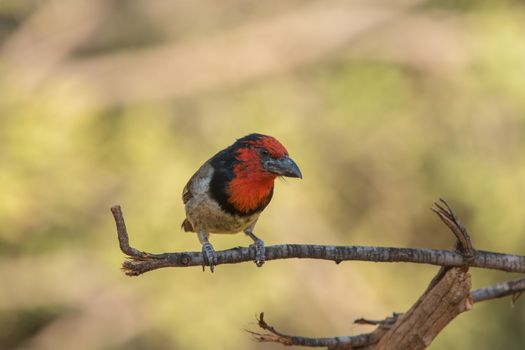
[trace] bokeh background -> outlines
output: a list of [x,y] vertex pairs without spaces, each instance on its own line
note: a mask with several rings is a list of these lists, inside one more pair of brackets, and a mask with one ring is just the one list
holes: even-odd
[[[0,0],[0,349],[105,349],[110,350],[189,349],[280,349],[278,344],[257,344],[243,329],[257,330],[254,316],[264,310],[268,321],[284,332],[314,336],[357,334],[371,329],[351,324],[358,316],[378,319],[407,309],[425,289],[438,268],[405,264],[342,263],[290,260],[272,261],[259,270],[253,263],[218,267],[214,275],[196,268],[158,270],[132,279],[119,271],[122,260],[109,207],[122,204],[133,245],[150,252],[201,250],[197,238],[179,229],[184,214],[180,196],[186,181],[206,158],[251,131],[277,136],[301,167],[305,179],[277,182],[275,197],[256,228],[267,244],[296,243],[451,248],[453,237],[428,208],[440,195],[449,200],[471,232],[476,248],[524,255],[525,136],[525,6],[522,1],[415,0],[393,1],[248,1]],[[480,304],[454,321],[433,343],[431,349],[525,349],[525,304],[504,299]],[[474,288],[517,276],[490,271],[473,270]],[[241,234],[211,238],[217,250],[251,243]]]

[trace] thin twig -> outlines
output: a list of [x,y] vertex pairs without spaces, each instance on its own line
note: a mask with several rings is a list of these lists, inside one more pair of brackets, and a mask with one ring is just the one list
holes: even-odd
[[399,317],[403,314],[394,312],[391,317],[386,317],[385,319],[381,320],[372,320],[364,318],[359,318],[355,320],[354,319],[354,324],[367,325],[373,325],[387,327],[395,323]]
[[263,312],[261,312],[258,319],[258,323],[259,327],[268,333],[260,333],[247,330],[247,332],[253,335],[255,339],[261,342],[277,342],[289,346],[324,347],[331,349],[335,349],[343,347],[360,347],[372,344],[377,341],[376,337],[371,333],[352,336],[346,336],[322,338],[312,338],[288,335],[278,331],[272,326],[266,323]]
[[114,217],[116,225],[118,235],[119,245],[122,252],[136,260],[146,260],[151,258],[152,256],[151,254],[138,250],[130,246],[129,242],[129,238],[122,211],[121,207],[118,205],[111,207],[111,211]]
[[471,240],[466,228],[460,221],[454,213],[448,204],[444,199],[440,198],[441,206],[438,202],[434,202],[432,209],[439,217],[450,229],[456,237],[458,244],[458,248],[468,262],[474,257],[475,251],[472,244]]
[[[468,271],[469,266],[473,264],[475,251],[472,244],[470,237],[466,228],[460,221],[446,201],[440,197],[441,204],[434,202],[431,210],[435,212],[441,220],[449,228],[456,238],[456,251],[462,255],[465,261],[463,268],[465,272]],[[445,275],[451,267],[449,266],[441,266],[440,270],[436,274],[431,281],[425,293],[432,289]]]
[[524,278],[514,280],[502,282],[482,288],[477,289],[471,292],[473,302],[480,302],[482,301],[500,298],[508,296],[512,296],[513,304],[517,299],[525,290],[525,278]]

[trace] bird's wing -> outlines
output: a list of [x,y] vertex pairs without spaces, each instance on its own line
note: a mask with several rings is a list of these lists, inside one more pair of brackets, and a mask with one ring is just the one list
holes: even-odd
[[[184,187],[182,195],[183,203],[186,204],[192,197],[193,199],[193,195],[192,193],[189,189],[189,183]],[[190,180],[191,182],[191,179]]]
[[198,173],[198,170],[190,179],[186,185],[185,186],[183,190],[182,197],[184,205],[185,204],[194,197],[194,195],[191,189],[192,189],[192,184],[195,180],[196,177]]
[[204,163],[190,179],[183,189],[182,197],[184,205],[193,198],[206,193],[208,191],[210,182],[213,174],[213,168],[209,161]]

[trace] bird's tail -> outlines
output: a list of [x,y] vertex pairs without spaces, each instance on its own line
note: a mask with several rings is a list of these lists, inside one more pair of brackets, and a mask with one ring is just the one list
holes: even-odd
[[194,230],[192,225],[186,218],[182,223],[181,228],[183,228],[185,232],[194,232]]

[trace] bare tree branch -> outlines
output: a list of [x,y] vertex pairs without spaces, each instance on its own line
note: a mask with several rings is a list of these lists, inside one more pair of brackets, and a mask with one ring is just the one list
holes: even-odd
[[346,336],[323,338],[312,338],[297,336],[286,335],[278,331],[272,326],[268,325],[264,319],[264,313],[261,311],[258,321],[259,327],[268,332],[266,333],[262,333],[247,331],[249,333],[253,335],[255,339],[261,342],[277,342],[289,346],[324,347],[331,349],[335,349],[341,346],[362,347],[377,342],[377,335],[370,333],[353,336]]
[[397,320],[400,315],[402,315],[403,314],[399,313],[394,312],[393,315],[382,320],[371,320],[363,318],[361,318],[354,320],[354,324],[367,325],[376,325],[388,326],[394,324]]
[[441,204],[434,202],[432,209],[439,217],[449,228],[455,236],[457,240],[457,248],[462,252],[464,257],[470,262],[474,256],[475,252],[473,248],[471,240],[467,230],[454,213],[448,204],[444,199],[440,199]]
[[521,278],[516,280],[506,281],[472,291],[471,293],[473,302],[480,302],[482,301],[500,298],[508,296],[513,296],[512,300],[515,302],[520,295],[525,291],[525,278]]
[[[259,327],[270,333],[262,333],[250,332],[258,340],[262,342],[276,342],[288,345],[298,345],[316,347],[326,347],[333,350],[352,349],[396,350],[413,349],[425,349],[441,331],[450,322],[459,314],[472,308],[474,303],[486,300],[512,295],[514,303],[525,289],[525,279],[504,282],[470,292],[471,279],[468,273],[468,266],[452,268],[443,266],[432,280],[424,293],[406,314],[394,314],[384,320],[374,321],[363,319],[357,319],[354,323],[374,325],[378,326],[373,332],[347,337],[319,338],[308,338],[286,335],[279,332],[264,322],[262,312],[259,322]],[[441,204],[435,203],[432,209],[450,229],[457,239],[457,248],[465,258],[466,263],[472,263],[476,254],[469,235],[466,229],[461,223],[447,203],[441,198]]]
[[[302,258],[328,260],[338,263],[352,260],[382,262],[407,262],[452,267],[467,266],[515,272],[525,272],[525,256],[497,253],[478,250],[473,253],[473,257],[467,261],[462,254],[453,251],[418,248],[371,247],[365,246],[343,246],[292,244],[266,246],[266,261],[279,259]],[[129,239],[121,209],[118,205],[111,208],[116,224],[121,250],[130,258],[123,263],[123,269],[127,275],[136,276],[149,271],[166,267],[177,267],[202,266],[205,261],[201,252],[188,252],[153,254],[140,251],[129,245]],[[217,251],[217,265],[255,261],[255,249],[247,247],[237,247],[232,249]]]
[[[440,219],[450,230],[456,238],[456,252],[458,252],[465,258],[465,268],[473,262],[475,250],[474,249],[469,235],[465,227],[461,223],[448,204],[445,200],[440,198],[440,203],[434,202],[431,210],[435,212]],[[441,266],[441,268],[431,281],[425,293],[432,289],[446,274],[451,267],[447,266]]]
[[471,284],[470,274],[463,268],[453,268],[448,270],[441,280],[430,289],[426,291],[406,313],[399,317],[398,321],[386,332],[381,337],[377,344],[373,345],[375,350],[386,350],[425,349],[442,330],[458,315],[463,312],[472,308],[472,304],[469,295]]
[[[264,321],[264,313],[261,313],[259,320],[259,327],[270,333],[261,333],[250,331],[246,331],[253,335],[255,339],[261,342],[275,342],[288,345],[315,347],[325,347],[329,349],[338,349],[357,348],[362,349],[376,344],[379,340],[392,325],[396,323],[399,317],[404,314],[395,313],[391,316],[383,320],[369,320],[362,318],[355,320],[354,323],[359,324],[377,325],[379,327],[372,332],[351,336],[343,336],[319,338],[309,338],[285,334],[278,331]],[[474,290],[470,294],[470,298],[466,295],[467,300],[475,303],[513,295],[518,295],[525,291],[525,278],[516,280],[508,281]],[[467,304],[466,309],[472,306]],[[419,326],[414,328],[421,328]]]
[[[470,266],[497,269],[515,272],[525,272],[525,257],[521,256],[475,250],[467,230],[461,223],[445,200],[440,199],[440,203],[434,203],[432,209],[456,237],[456,252],[443,250],[377,247],[305,245],[290,244],[266,247],[266,260],[290,258],[306,258],[331,260],[337,263],[347,260],[357,260],[381,262],[409,262],[440,265],[440,269],[423,294],[405,314],[396,314],[381,321],[358,319],[354,323],[376,325],[376,329],[372,332],[358,335],[321,338],[314,338],[289,335],[278,331],[264,320],[264,312],[259,315],[258,325],[265,332],[261,333],[248,330],[259,342],[274,342],[289,346],[323,347],[332,350],[354,349],[395,350],[414,350],[425,349],[433,340],[457,315],[472,308],[473,303],[512,295],[513,304],[525,289],[525,278],[500,283],[479,289],[471,292],[471,278],[468,270]],[[203,265],[202,253],[194,252],[153,254],[143,252],[131,247],[120,205],[110,209],[115,219],[120,247],[130,260],[124,262],[123,269],[127,275],[137,275],[158,268],[170,266],[188,266]],[[252,261],[255,257],[254,249],[240,247],[217,252],[218,264]]]

